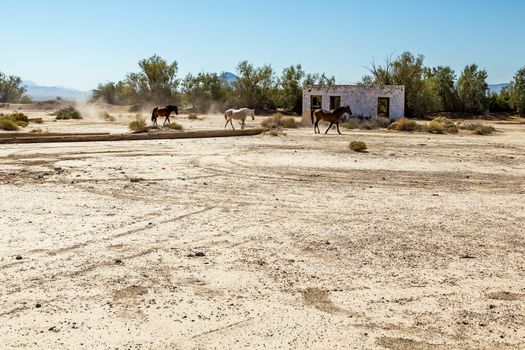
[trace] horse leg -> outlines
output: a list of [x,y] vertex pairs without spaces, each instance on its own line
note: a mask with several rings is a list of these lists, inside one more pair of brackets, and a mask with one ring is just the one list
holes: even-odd
[[224,128],[226,128],[229,122],[229,120],[226,120],[226,122]]
[[242,120],[241,127],[241,129],[244,129],[245,125],[245,120]]
[[232,119],[233,121],[233,117],[231,120],[230,118],[230,123],[232,127],[233,130],[235,130],[233,123]]
[[329,126],[325,132],[326,135],[330,129],[333,125],[335,123],[331,122]]
[[339,126],[339,122],[337,122],[336,125],[338,134],[342,135],[340,134],[342,134],[340,131]]
[[318,127],[319,121],[320,120],[316,120],[315,124],[314,125],[314,130],[315,134],[317,134],[319,130],[319,125]]

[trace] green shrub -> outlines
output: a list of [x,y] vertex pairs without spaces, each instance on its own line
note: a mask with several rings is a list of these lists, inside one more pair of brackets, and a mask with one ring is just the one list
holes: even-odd
[[197,114],[193,113],[192,113],[188,115],[188,119],[193,120],[197,120],[198,118]]
[[406,131],[408,132],[421,131],[422,129],[421,125],[414,121],[406,118],[401,118],[401,119],[389,125],[388,128],[389,130]]
[[20,112],[14,112],[8,117],[11,119],[15,122],[17,123],[21,122],[26,124],[29,123],[29,118],[24,114]]
[[56,120],[61,120],[78,119],[82,119],[82,117],[79,111],[74,108],[70,106],[69,107],[63,108],[54,113],[55,116],[56,114]]
[[19,129],[19,127],[14,121],[7,117],[0,117],[0,130],[11,131],[18,131]]
[[349,148],[353,151],[358,152],[362,152],[366,150],[367,148],[367,146],[365,142],[361,141],[351,141],[349,145]]
[[34,129],[29,132],[33,134],[38,134],[43,133],[43,130],[41,129]]
[[182,125],[175,122],[171,122],[173,123],[168,124],[168,128],[172,129],[173,130],[181,131],[183,130],[183,126]]
[[140,118],[136,118],[136,119],[130,122],[128,126],[131,131],[136,132],[144,132],[146,129],[146,122],[144,119]]
[[430,132],[431,133],[436,133],[441,134],[446,133],[453,134],[458,133],[458,127],[449,119],[445,117],[440,116],[435,118],[429,123],[426,126],[426,131]]

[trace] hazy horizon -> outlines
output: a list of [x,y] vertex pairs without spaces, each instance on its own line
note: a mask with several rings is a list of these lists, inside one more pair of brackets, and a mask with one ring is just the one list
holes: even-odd
[[0,27],[7,35],[3,43],[4,50],[0,58],[0,71],[48,86],[60,86],[90,91],[101,82],[122,80],[128,72],[138,71],[138,60],[157,54],[170,61],[176,60],[179,64],[179,79],[189,73],[230,71],[236,73],[235,66],[244,59],[256,65],[271,64],[278,76],[284,67],[300,63],[307,72],[324,72],[335,77],[338,83],[348,84],[360,81],[372,59],[379,63],[392,54],[397,55],[405,51],[424,55],[426,66],[449,65],[458,73],[467,64],[476,63],[489,74],[488,82],[492,84],[509,82],[519,68],[525,65],[525,46],[519,44],[525,34],[520,18],[525,9],[525,3],[510,0],[497,2],[465,0],[460,3],[449,0],[425,3],[408,0],[400,4],[384,0],[368,1],[336,1],[311,4],[298,1],[271,1],[252,3],[236,0],[183,2],[158,0],[141,3],[91,1],[87,2],[51,1],[46,2],[6,0],[3,4]]

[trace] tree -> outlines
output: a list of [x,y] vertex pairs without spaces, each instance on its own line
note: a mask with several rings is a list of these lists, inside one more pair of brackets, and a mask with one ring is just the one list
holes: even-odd
[[149,58],[139,61],[140,72],[128,74],[125,82],[130,88],[131,99],[139,103],[143,103],[166,104],[173,103],[177,96],[177,89],[179,82],[176,78],[178,70],[178,63],[175,61],[170,64],[161,57],[155,55]]
[[483,113],[487,111],[488,105],[488,85],[486,81],[487,77],[487,72],[484,70],[480,70],[476,64],[472,64],[465,67],[458,80],[457,88],[460,104],[463,110],[463,111],[473,113]]
[[510,95],[510,102],[512,107],[520,114],[525,115],[525,66],[518,70],[518,71],[515,75],[509,89]]
[[302,110],[302,82],[305,76],[305,72],[302,70],[302,66],[300,64],[295,66],[291,66],[284,69],[278,84],[279,88],[277,101],[277,105],[282,108],[289,111],[293,111],[300,114]]
[[273,69],[268,64],[257,68],[246,61],[242,61],[237,65],[238,79],[233,83],[234,97],[237,107],[246,107],[256,109],[271,109],[275,107],[275,102],[276,84]]
[[215,106],[221,110],[226,105],[231,94],[231,89],[228,83],[219,75],[215,73],[200,73],[196,76],[189,74],[185,77],[182,83],[182,87],[185,99],[190,103],[197,112],[207,112]]
[[451,67],[447,66],[440,66],[429,69],[425,77],[425,81],[427,79],[432,80],[435,88],[435,93],[439,96],[441,105],[441,110],[446,111],[454,111],[457,109],[458,99],[457,92],[455,86],[456,75],[454,71]]
[[489,97],[488,107],[490,112],[503,113],[512,112],[511,101],[511,95],[510,91],[508,87],[504,87],[499,93],[492,93]]
[[335,83],[335,77],[333,76],[329,77],[324,73],[321,74],[317,73],[312,73],[314,74],[306,74],[306,75],[303,82],[303,86],[314,85],[320,85],[333,86]]
[[26,88],[22,85],[22,81],[20,77],[14,76],[6,76],[4,73],[0,72],[0,103],[15,103],[21,101],[22,99],[27,100],[27,97],[23,95],[26,91]]
[[101,83],[93,91],[91,99],[93,101],[102,101],[111,104],[119,105],[123,105],[133,103],[129,98],[131,93],[130,88],[124,81],[120,81],[116,83],[113,82]]
[[[384,66],[376,65],[374,61],[368,69],[370,74],[362,79],[363,84],[379,86],[390,85],[405,85],[405,113],[408,115],[419,115],[428,112],[428,110],[434,103],[429,103],[428,98],[427,94],[433,91],[429,86],[425,86],[423,78],[424,70],[424,56],[419,54],[416,58],[411,52],[404,52],[394,60],[390,57],[386,59]],[[430,99],[434,99],[433,95]]]

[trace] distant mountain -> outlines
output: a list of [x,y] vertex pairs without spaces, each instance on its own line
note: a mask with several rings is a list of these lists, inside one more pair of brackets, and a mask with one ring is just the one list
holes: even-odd
[[491,93],[494,93],[499,94],[503,88],[509,86],[509,83],[501,83],[499,84],[489,84],[489,89]]
[[231,84],[235,82],[238,78],[236,75],[230,72],[225,72],[221,74],[221,78],[227,82],[227,83]]
[[91,94],[91,91],[81,91],[76,89],[63,87],[47,86],[40,85],[32,81],[28,80],[24,80],[22,83],[27,89],[26,95],[30,97],[32,100],[39,101],[55,99],[59,97],[66,100],[85,100],[89,98]]

